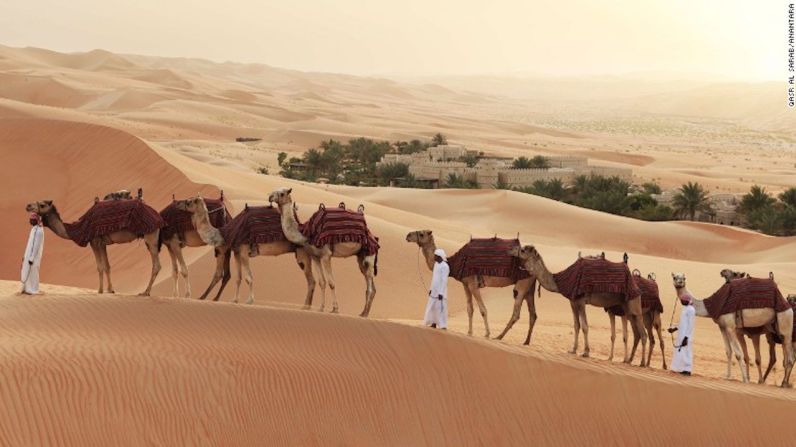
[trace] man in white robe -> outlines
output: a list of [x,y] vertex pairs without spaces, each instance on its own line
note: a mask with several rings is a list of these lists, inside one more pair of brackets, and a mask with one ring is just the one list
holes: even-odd
[[693,355],[692,351],[693,341],[693,334],[695,318],[695,309],[692,303],[693,298],[689,295],[685,295],[680,297],[683,306],[679,322],[677,327],[668,329],[671,332],[677,331],[678,335],[675,341],[675,349],[671,366],[673,371],[685,375],[690,376],[692,371]]
[[39,294],[39,273],[43,251],[44,239],[44,233],[40,217],[34,212],[30,217],[30,222],[32,226],[23,259],[21,274],[22,289],[20,293],[27,294]]
[[439,248],[434,251],[435,261],[427,306],[426,307],[424,321],[425,325],[442,329],[447,329],[447,319],[448,307],[447,292],[448,278],[450,270],[444,250]]

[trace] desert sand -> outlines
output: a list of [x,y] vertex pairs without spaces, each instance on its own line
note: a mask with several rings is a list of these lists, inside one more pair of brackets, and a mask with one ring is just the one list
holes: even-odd
[[[345,444],[611,444],[734,443],[742,439],[778,445],[788,442],[787,421],[796,393],[774,387],[783,376],[780,365],[765,385],[741,385],[736,364],[730,381],[723,379],[726,358],[718,331],[710,320],[697,319],[695,377],[683,378],[661,369],[657,347],[649,370],[605,360],[609,349],[608,318],[601,309],[589,308],[591,360],[566,355],[572,341],[571,314],[567,300],[544,290],[536,302],[539,318],[530,347],[521,346],[527,330],[527,313],[502,342],[484,339],[482,321],[476,313],[474,337],[467,337],[464,293],[451,281],[451,326],[447,334],[419,327],[430,274],[404,236],[415,229],[433,229],[437,242],[451,254],[472,236],[516,237],[537,246],[552,271],[564,269],[582,250],[618,260],[627,251],[632,268],[657,274],[668,324],[675,296],[669,272],[686,272],[690,291],[704,298],[721,286],[720,269],[727,267],[764,277],[772,270],[783,293],[796,293],[796,238],[775,238],[740,229],[688,222],[643,222],[578,208],[533,196],[507,191],[406,190],[315,185],[254,173],[254,166],[272,166],[279,150],[300,151],[324,138],[362,135],[392,139],[425,136],[442,129],[460,142],[504,154],[591,153],[599,163],[632,166],[640,179],[658,179],[663,185],[698,179],[712,188],[739,191],[756,181],[775,190],[792,184],[796,169],[780,114],[746,123],[751,133],[690,141],[669,135],[598,132],[531,114],[529,120],[515,119],[530,106],[471,90],[338,75],[306,74],[267,67],[117,55],[99,51],[71,56],[44,50],[0,48],[0,176],[3,192],[0,242],[7,251],[0,264],[0,371],[3,376],[0,445],[70,444],[75,445],[154,444],[158,445]],[[65,221],[76,220],[95,198],[113,190],[143,187],[145,200],[158,211],[176,198],[202,193],[215,198],[223,189],[233,214],[248,204],[265,204],[268,193],[281,186],[292,187],[302,221],[322,204],[365,205],[368,224],[381,241],[376,295],[370,320],[355,318],[364,303],[364,282],[353,260],[334,260],[342,316],[298,310],[304,298],[304,279],[292,256],[253,259],[256,305],[233,305],[234,281],[218,303],[172,298],[169,255],[161,253],[162,270],[151,298],[135,297],[149,278],[149,259],[142,242],[109,248],[116,295],[95,295],[97,275],[92,253],[47,231],[42,276],[44,296],[18,297],[19,258],[28,230],[23,205],[38,199],[54,199]],[[211,249],[185,249],[195,296],[207,285],[215,264]],[[512,310],[511,290],[483,290],[493,337],[502,329]],[[735,119],[706,112],[700,124],[715,131],[713,120]],[[777,142],[749,148],[745,143],[764,133]],[[241,135],[265,138],[254,145],[230,142]],[[686,160],[682,154],[699,146],[705,150]],[[671,357],[671,340],[665,339],[666,356]],[[660,118],[667,127],[677,119]],[[692,409],[685,417],[674,409]]]

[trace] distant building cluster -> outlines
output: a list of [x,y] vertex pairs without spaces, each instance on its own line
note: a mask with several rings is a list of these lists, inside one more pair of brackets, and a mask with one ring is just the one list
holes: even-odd
[[511,158],[479,157],[476,165],[470,168],[463,159],[467,157],[478,157],[479,153],[457,145],[442,145],[412,154],[386,154],[378,164],[401,163],[408,165],[409,172],[416,180],[427,181],[437,187],[443,184],[452,173],[483,188],[491,188],[498,184],[521,188],[532,186],[535,181],[558,179],[566,183],[581,175],[597,175],[610,177],[614,176],[630,181],[632,177],[632,170],[624,168],[589,166],[587,157],[575,156],[551,156],[546,158],[550,167],[535,169],[513,169]]
[[[725,225],[741,225],[742,217],[737,210],[741,201],[741,196],[729,193],[716,193],[708,196],[708,200],[711,208],[711,212],[706,212],[698,211],[695,217],[698,221],[715,223]],[[668,190],[658,194],[653,194],[652,197],[661,205],[673,207],[674,198],[678,191],[676,190]]]

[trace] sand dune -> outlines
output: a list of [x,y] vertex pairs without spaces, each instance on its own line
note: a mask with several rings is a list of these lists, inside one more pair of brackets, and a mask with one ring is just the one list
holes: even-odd
[[[538,247],[551,271],[563,270],[581,253],[605,253],[612,260],[629,253],[631,267],[658,274],[667,325],[674,296],[668,272],[685,271],[691,292],[706,297],[722,284],[718,271],[726,266],[762,277],[773,271],[783,293],[796,293],[796,238],[774,238],[735,228],[684,222],[640,222],[510,191],[412,190],[308,184],[256,173],[254,167],[274,167],[278,151],[302,151],[324,139],[366,136],[391,139],[426,138],[441,130],[454,142],[499,155],[584,154],[611,166],[632,166],[638,180],[655,179],[666,187],[697,179],[712,190],[741,191],[756,182],[776,189],[792,185],[792,132],[781,118],[737,119],[625,117],[615,108],[594,106],[617,92],[611,81],[594,93],[591,104],[550,103],[549,83],[523,87],[535,100],[498,95],[518,89],[516,81],[487,79],[471,90],[466,82],[419,84],[286,70],[266,66],[113,54],[101,50],[79,54],[0,47],[0,182],[3,192],[0,244],[8,250],[0,265],[0,293],[0,374],[9,386],[0,388],[0,445],[74,444],[79,445],[154,444],[256,445],[261,444],[415,444],[514,445],[532,440],[544,444],[611,444],[737,443],[743,438],[774,445],[785,444],[784,416],[793,406],[794,392],[770,386],[783,377],[779,366],[766,387],[721,380],[725,366],[723,345],[713,321],[698,319],[695,339],[697,375],[687,380],[660,370],[657,350],[650,371],[605,361],[609,347],[608,321],[602,309],[588,309],[592,359],[582,360],[563,354],[573,342],[569,301],[546,291],[536,300],[537,322],[530,348],[520,346],[527,332],[527,311],[502,343],[484,339],[485,325],[476,312],[473,338],[466,337],[468,316],[461,286],[451,282],[449,333],[418,329],[430,277],[417,247],[404,241],[407,231],[433,229],[438,245],[452,253],[471,237],[517,237]],[[28,232],[24,204],[39,199],[54,199],[65,220],[77,219],[97,197],[114,190],[144,188],[145,201],[159,210],[176,198],[200,193],[214,197],[223,189],[233,215],[247,204],[265,204],[268,193],[281,186],[292,187],[301,221],[324,204],[364,205],[368,223],[382,244],[371,320],[352,318],[364,305],[364,280],[352,259],[333,261],[341,312],[339,316],[297,311],[304,299],[304,279],[292,256],[253,259],[255,306],[166,298],[171,292],[170,261],[164,250],[153,298],[133,298],[149,277],[149,259],[141,242],[109,248],[117,296],[96,296],[97,276],[92,253],[47,231],[42,276],[45,295],[18,297],[19,257]],[[504,328],[513,306],[509,288],[483,290],[492,337]],[[211,248],[185,248],[195,298],[209,282],[215,263]],[[707,101],[717,115],[726,104],[754,109],[756,101],[733,98],[713,104],[715,89],[689,102],[677,95],[661,105],[660,113],[675,113]],[[620,95],[632,111],[634,98],[656,92],[646,85]],[[249,145],[233,142],[238,135],[263,138]],[[236,292],[234,278],[221,298],[228,303]],[[686,417],[673,409],[695,409]]]
[[[529,352],[399,324],[279,309],[132,297],[103,298],[81,295],[57,295],[32,298],[0,297],[4,323],[0,329],[4,384],[0,414],[0,442],[9,446],[58,443],[77,445],[163,444],[249,445],[257,444],[348,445],[408,444],[507,445],[533,441],[544,445],[594,443],[669,445],[676,443],[734,443],[740,426],[758,442],[782,446],[791,438],[784,419],[794,404],[793,395],[774,397],[763,391],[718,388],[708,381],[697,379],[687,383],[665,376],[643,374]],[[699,408],[699,413],[685,416],[673,408]]]

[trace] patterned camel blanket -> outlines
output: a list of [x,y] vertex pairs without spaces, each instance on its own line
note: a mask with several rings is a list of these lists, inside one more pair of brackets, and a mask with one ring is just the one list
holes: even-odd
[[80,246],[86,246],[94,238],[107,236],[117,231],[128,231],[139,237],[162,228],[165,224],[159,213],[139,199],[130,199],[128,200],[98,201],[75,222],[64,224],[69,237]]
[[525,270],[520,259],[510,255],[509,251],[520,245],[519,240],[515,239],[485,238],[487,239],[473,239],[463,246],[453,255],[449,257],[448,261],[450,268],[450,276],[458,280],[471,276],[488,276],[510,278],[516,281],[530,277],[529,272]]
[[[162,240],[168,240],[175,234],[182,236],[185,232],[195,230],[194,226],[191,220],[191,213],[177,208],[174,202],[159,212],[165,223],[160,234]],[[213,227],[221,229],[233,219],[221,199],[213,199],[203,198],[208,210],[210,223]]]
[[[653,280],[634,275],[632,275],[640,292],[642,309],[645,313],[650,311],[663,313],[663,306],[659,294],[658,284]],[[625,314],[622,306],[614,306],[605,309],[606,311],[620,316]]]
[[594,259],[580,258],[567,269],[553,275],[560,293],[571,300],[577,299],[587,294],[596,293],[614,293],[624,295],[626,301],[639,297],[640,291],[629,270],[625,263],[616,263],[601,259]]
[[270,206],[248,206],[226,225],[221,230],[224,241],[232,247],[237,247],[244,244],[254,245],[272,243],[286,240],[281,223],[281,216],[278,209]]
[[705,306],[710,317],[715,319],[722,315],[736,312],[743,309],[773,308],[777,313],[789,309],[790,305],[784,298],[773,280],[766,278],[744,278],[731,281],[725,284],[716,292],[704,301]]
[[301,226],[301,231],[311,244],[317,247],[321,247],[327,244],[331,245],[348,242],[353,242],[361,244],[362,250],[361,252],[368,256],[375,255],[380,248],[377,240],[368,229],[364,214],[348,210],[342,207],[334,208],[322,207],[314,213],[306,223]]

